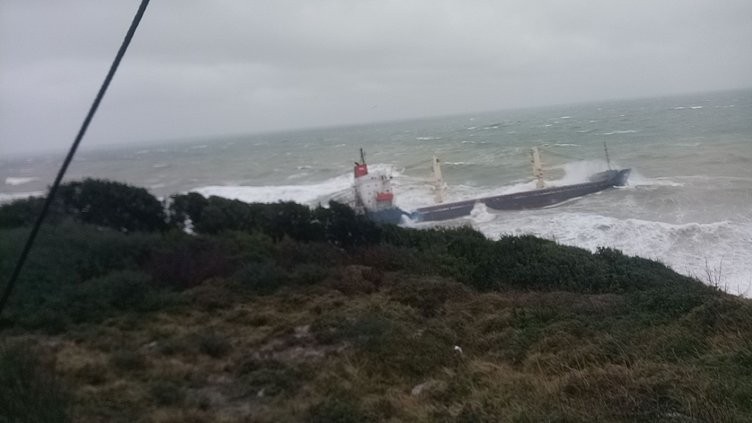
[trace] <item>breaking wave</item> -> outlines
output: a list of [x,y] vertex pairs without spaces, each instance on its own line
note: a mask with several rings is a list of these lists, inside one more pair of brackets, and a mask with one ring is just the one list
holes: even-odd
[[31,191],[33,192],[9,193],[0,193],[0,204],[10,202],[15,200],[28,198],[31,197],[43,196],[45,193],[42,191]]
[[607,135],[626,134],[636,133],[639,131],[631,129],[630,129],[628,130],[616,130],[604,133],[601,135]]
[[562,244],[580,247],[593,251],[600,247],[609,247],[618,249],[629,255],[635,255],[663,262],[678,272],[695,277],[706,282],[708,270],[720,278],[730,293],[748,295],[752,292],[752,248],[752,223],[724,221],[703,224],[697,223],[677,224],[637,219],[623,219],[595,214],[583,213],[552,212],[547,210],[533,213],[501,213],[492,221],[472,221],[474,226],[489,237],[496,238],[504,234],[517,235],[529,234],[557,241]]
[[5,184],[7,185],[16,186],[25,184],[36,181],[40,178],[34,177],[6,177],[5,180]]

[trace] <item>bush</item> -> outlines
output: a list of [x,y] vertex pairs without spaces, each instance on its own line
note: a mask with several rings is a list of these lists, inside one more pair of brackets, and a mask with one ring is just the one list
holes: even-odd
[[169,198],[168,215],[168,221],[170,226],[185,230],[185,223],[189,218],[193,224],[195,229],[196,222],[202,222],[203,212],[209,201],[199,193],[192,192],[185,194],[178,194],[174,195]]
[[[129,301],[135,305],[139,300],[134,298],[147,282],[144,275],[136,270],[148,254],[148,250],[160,242],[159,236],[150,234],[125,234],[110,230],[99,230],[95,227],[67,222],[56,226],[42,226],[36,244],[18,280],[17,288],[8,305],[8,317],[10,321],[28,328],[43,328],[54,333],[63,328],[67,320],[85,321],[109,315],[111,311],[129,309],[122,301]],[[9,275],[28,230],[20,228],[7,230],[0,230],[0,274]],[[137,288],[129,294],[121,290],[116,294],[109,291],[116,288],[120,289]],[[135,276],[135,286],[129,286],[130,276]],[[150,294],[146,298],[151,300],[154,296]],[[108,280],[109,274],[115,274]],[[89,283],[98,279],[97,283]]]
[[147,267],[150,273],[157,283],[181,290],[195,286],[209,278],[229,276],[235,269],[233,257],[234,253],[233,249],[228,247],[221,239],[205,237],[196,237],[179,234],[175,234],[152,252]]
[[2,346],[0,350],[0,422],[23,422],[54,423],[71,421],[69,411],[70,400],[54,373],[54,369],[48,366],[43,365],[35,353],[27,347],[17,346]]
[[365,217],[356,214],[349,206],[331,201],[328,208],[319,207],[313,210],[303,205],[292,202],[281,202],[269,204],[250,203],[213,196],[207,199],[195,193],[171,196],[170,221],[173,226],[180,227],[187,217],[192,221],[196,232],[207,234],[215,234],[226,231],[260,232],[278,241],[286,237],[303,242],[316,242],[327,241],[337,246],[347,248],[378,243],[381,239],[381,229]]
[[[10,203],[0,206],[0,228],[9,228],[32,225],[36,220],[43,206],[45,199],[42,197],[32,197],[30,198],[16,200]],[[54,211],[48,214],[47,221],[55,220],[59,217]]]
[[320,282],[326,278],[331,273],[328,269],[320,265],[304,263],[295,267],[290,277],[294,283],[304,285],[312,285]]
[[355,214],[354,210],[347,205],[332,201],[330,201],[328,210],[319,206],[313,213],[314,218],[323,224],[324,233],[327,241],[339,247],[349,248],[376,244],[381,241],[381,237],[382,233],[380,227],[368,219],[364,216]]
[[285,271],[269,261],[257,263],[248,263],[239,271],[232,278],[238,282],[239,286],[249,291],[257,294],[266,295],[274,293],[281,287],[290,281]]
[[145,189],[117,182],[87,178],[81,181],[67,183],[60,186],[56,198],[65,214],[70,215],[79,222],[93,224],[130,232],[135,231],[159,231],[167,229],[166,218],[162,204]]
[[53,317],[76,323],[91,322],[97,322],[124,311],[150,311],[159,309],[173,302],[172,297],[165,292],[153,288],[150,276],[134,271],[116,271],[102,277],[91,279],[83,283],[69,285],[61,288],[58,294],[47,298],[48,306],[55,310]]

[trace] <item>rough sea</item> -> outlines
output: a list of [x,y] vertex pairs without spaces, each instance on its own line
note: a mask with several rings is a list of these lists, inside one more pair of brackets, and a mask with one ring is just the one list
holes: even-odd
[[[591,250],[601,246],[615,247],[628,254],[659,260],[677,271],[717,284],[731,293],[752,296],[752,90],[622,101],[610,101],[356,126],[267,134],[184,140],[160,145],[128,146],[80,152],[69,170],[68,181],[89,176],[123,181],[148,188],[158,196],[189,191],[259,202],[293,200],[313,206],[333,198],[345,201],[351,198],[352,166],[362,146],[371,167],[392,173],[397,205],[407,210],[433,203],[430,159],[434,153],[442,160],[448,199],[453,200],[533,189],[529,148],[540,146],[549,186],[585,181],[590,174],[607,168],[602,145],[607,142],[612,166],[633,168],[628,186],[598,193],[540,210],[497,212],[477,208],[471,217],[442,223],[448,225],[469,224],[493,239],[504,234],[531,234]],[[43,192],[52,180],[64,153],[0,159],[0,202]]]

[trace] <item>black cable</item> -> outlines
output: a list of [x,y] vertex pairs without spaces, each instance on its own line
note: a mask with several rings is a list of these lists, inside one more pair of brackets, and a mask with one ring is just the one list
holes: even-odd
[[131,41],[148,5],[149,0],[142,0],[138,10],[135,15],[105,79],[84,121],[48,193],[42,208],[29,235],[0,300],[0,316],[3,311],[34,242],[43,221],[49,209],[60,184],[93,117]]

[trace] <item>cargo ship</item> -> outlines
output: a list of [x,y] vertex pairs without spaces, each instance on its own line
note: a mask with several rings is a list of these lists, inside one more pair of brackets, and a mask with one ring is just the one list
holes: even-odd
[[396,224],[401,222],[402,216],[409,214],[394,205],[394,194],[391,187],[391,177],[382,172],[370,173],[365,158],[365,153],[361,147],[360,152],[360,162],[355,162],[353,171],[354,175],[354,208],[356,212],[366,215],[370,219],[377,222]]
[[477,198],[447,203],[443,202],[444,185],[438,158],[433,157],[434,182],[436,189],[436,200],[438,204],[419,208],[411,212],[407,212],[394,205],[394,195],[391,188],[390,177],[383,173],[369,174],[363,151],[361,148],[361,162],[356,162],[354,170],[355,182],[354,187],[356,203],[356,208],[373,220],[379,222],[397,224],[406,216],[414,222],[424,222],[454,219],[470,215],[475,206],[482,203],[487,209],[501,211],[541,208],[558,204],[568,200],[608,189],[614,187],[626,185],[632,169],[610,169],[610,162],[607,148],[605,152],[609,169],[590,176],[586,182],[561,186],[545,187],[538,148],[533,148],[531,154],[536,186],[535,190]]

